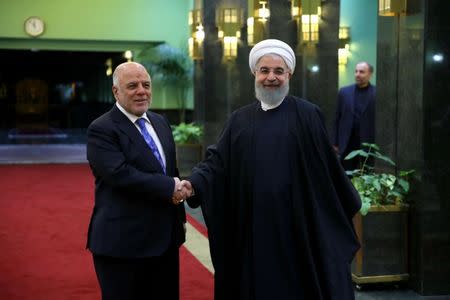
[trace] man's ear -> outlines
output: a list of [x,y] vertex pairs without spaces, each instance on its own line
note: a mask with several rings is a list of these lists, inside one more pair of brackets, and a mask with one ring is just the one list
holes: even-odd
[[118,90],[116,86],[113,85],[112,88],[112,92],[114,96],[116,99],[117,101],[117,94]]

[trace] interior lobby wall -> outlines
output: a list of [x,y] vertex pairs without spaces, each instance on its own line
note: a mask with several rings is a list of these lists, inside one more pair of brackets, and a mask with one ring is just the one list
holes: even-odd
[[[53,45],[55,40],[59,40],[59,45],[64,48],[64,44],[79,40],[88,41],[164,41],[176,47],[186,47],[186,41],[188,34],[188,1],[140,0],[121,1],[115,0],[77,0],[61,1],[43,0],[37,1],[29,0],[21,1],[0,1],[0,48],[17,48],[27,44],[32,46],[39,45],[43,47],[47,41],[49,45]],[[46,27],[44,33],[38,38],[31,38],[24,32],[24,21],[31,16],[39,16],[44,20]],[[103,48],[100,43],[100,50],[108,50]]]
[[[341,0],[340,5],[340,26],[346,26],[350,27],[350,55],[346,67],[339,69],[339,87],[354,83],[354,69],[357,62],[366,61],[376,67],[377,47],[377,22],[378,2],[371,0]],[[374,84],[376,84],[376,68],[371,81]]]
[[[0,49],[21,50],[75,51],[115,53],[132,50],[135,56],[142,50],[163,42],[187,52],[189,1],[139,0],[122,1],[114,0],[76,0],[63,1],[41,0],[37,1],[29,0],[21,1],[0,1]],[[178,103],[170,87],[155,85],[153,92],[153,109],[178,109]],[[30,16],[39,16],[45,23],[45,29],[42,35],[35,37],[31,37],[25,32],[24,23]],[[187,95],[187,105],[191,110],[193,106],[193,96],[190,88]]]

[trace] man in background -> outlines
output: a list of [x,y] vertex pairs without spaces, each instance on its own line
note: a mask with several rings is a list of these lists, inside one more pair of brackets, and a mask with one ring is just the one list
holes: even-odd
[[373,66],[366,62],[360,62],[356,65],[355,72],[355,84],[343,87],[339,90],[332,139],[333,146],[336,152],[340,157],[341,162],[345,170],[353,170],[359,168],[359,158],[356,157],[350,160],[343,159],[354,150],[360,149],[362,143],[375,143],[375,109],[376,90],[375,86],[371,85],[370,80],[373,73]]

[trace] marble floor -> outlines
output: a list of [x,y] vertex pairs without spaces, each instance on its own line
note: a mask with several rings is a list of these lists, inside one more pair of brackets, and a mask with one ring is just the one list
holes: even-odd
[[[359,287],[360,289],[355,288],[355,299],[358,300],[449,300],[450,296],[430,296],[428,297],[422,296],[409,289],[405,287],[400,285],[388,284],[382,285],[367,285]],[[204,220],[202,216],[202,213],[200,208],[193,209],[186,205],[185,205],[187,213],[189,214],[202,224],[204,224]]]
[[0,164],[25,164],[48,163],[87,163],[86,156],[86,144],[19,144],[17,145],[0,145]]

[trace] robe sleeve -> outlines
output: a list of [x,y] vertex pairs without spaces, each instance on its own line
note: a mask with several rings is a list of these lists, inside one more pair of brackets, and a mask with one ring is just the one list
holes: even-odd
[[192,173],[188,178],[194,188],[196,195],[187,199],[188,205],[192,207],[197,207],[201,205],[203,217],[208,230],[208,235],[211,257],[215,272],[215,290],[221,290],[220,283],[223,282],[221,279],[224,273],[225,265],[225,250],[226,229],[224,225],[228,217],[226,213],[228,204],[226,200],[229,189],[227,174],[230,163],[231,133],[231,129],[233,122],[233,114],[224,129],[218,141],[218,143],[207,148],[205,159],[192,169]]
[[220,137],[217,143],[208,147],[205,155],[205,159],[194,167],[191,174],[188,178],[192,185],[195,191],[195,196],[187,199],[188,205],[194,208],[202,204],[204,205],[211,198],[222,195],[224,189],[226,169],[229,161],[230,134],[233,115],[232,115],[224,128]]
[[349,220],[351,220],[356,213],[361,209],[361,201],[358,193],[349,179],[329,141],[328,134],[326,129],[323,114],[317,106],[316,111],[319,121],[318,130],[321,132],[315,136],[322,136],[321,143],[328,162],[329,170],[337,196]]

